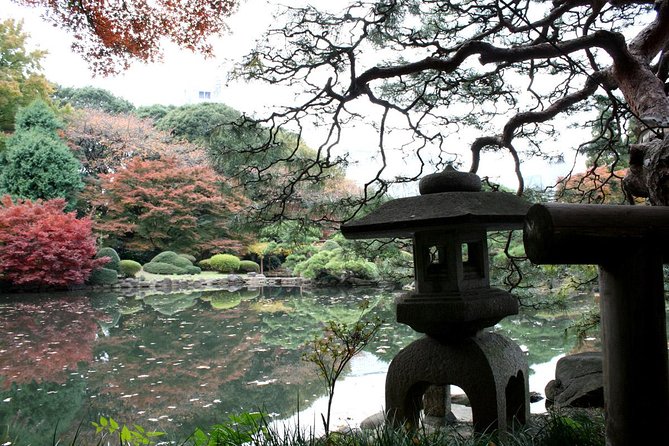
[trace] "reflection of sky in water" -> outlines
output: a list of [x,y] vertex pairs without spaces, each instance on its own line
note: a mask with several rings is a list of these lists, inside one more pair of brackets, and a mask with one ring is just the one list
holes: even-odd
[[[259,410],[273,414],[275,420],[293,420],[297,408],[304,409],[300,415],[301,423],[321,428],[320,414],[326,411],[325,391],[313,365],[300,360],[302,345],[321,332],[324,320],[354,322],[360,314],[357,304],[365,297],[372,302],[373,314],[387,321],[364,353],[354,359],[347,374],[338,382],[335,394],[332,425],[337,426],[356,426],[365,418],[383,410],[385,376],[390,360],[401,349],[419,336],[408,327],[394,323],[394,295],[373,290],[312,290],[266,288],[260,290],[227,290],[122,297],[113,293],[49,296],[45,300],[22,294],[20,302],[5,301],[0,307],[0,368],[3,390],[0,399],[0,422],[30,429],[34,443],[40,443],[39,434],[50,440],[57,419],[60,426],[74,426],[105,414],[125,423],[138,423],[148,428],[175,433],[175,437],[183,439],[199,426],[207,427],[227,419],[227,414]],[[542,393],[546,382],[553,376],[556,356],[570,349],[573,343],[562,334],[572,319],[563,315],[522,315],[505,320],[494,329],[524,345],[531,367],[530,389]],[[532,405],[532,412],[543,410],[543,402]],[[22,419],[15,418],[20,407]]]

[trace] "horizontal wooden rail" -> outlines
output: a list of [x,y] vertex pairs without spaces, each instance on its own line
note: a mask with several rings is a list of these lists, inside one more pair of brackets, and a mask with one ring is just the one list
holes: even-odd
[[[525,218],[524,229],[524,245],[527,256],[534,264],[602,264],[609,260],[623,249],[644,240],[652,243],[663,252],[669,252],[669,207],[608,205],[582,205],[549,203],[532,205]],[[664,263],[669,262],[669,254],[664,256]]]

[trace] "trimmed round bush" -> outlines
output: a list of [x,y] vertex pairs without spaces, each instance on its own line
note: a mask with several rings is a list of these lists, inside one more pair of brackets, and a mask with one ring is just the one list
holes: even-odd
[[198,267],[193,265],[185,266],[186,274],[193,275],[200,274],[202,270]]
[[185,268],[192,267],[193,265],[191,261],[184,257],[178,256],[177,256],[169,262],[163,262],[172,264],[181,268]]
[[239,268],[241,262],[239,258],[233,255],[229,254],[218,254],[213,256],[209,259],[213,270],[218,271],[224,273],[231,273],[236,272]]
[[115,270],[116,272],[120,272],[120,258],[116,250],[110,247],[104,247],[99,249],[95,257],[95,258],[108,257],[111,259],[108,263],[104,265],[105,268]]
[[174,274],[179,275],[187,273],[185,268],[182,268],[169,263],[159,262],[152,262],[154,261],[148,263],[143,266],[144,271],[154,274],[160,274],[167,275]]
[[212,271],[213,269],[210,259],[203,259],[198,262],[199,267],[203,270],[208,271]]
[[143,269],[140,263],[133,260],[120,260],[120,274],[124,277],[134,277]]
[[114,284],[118,282],[118,275],[117,271],[112,269],[106,268],[102,268],[92,271],[92,272],[88,279],[88,283],[92,285],[109,285]]
[[259,273],[260,271],[260,265],[257,263],[253,261],[249,260],[241,260],[240,263],[238,270],[241,272],[254,272]]
[[152,258],[150,262],[167,263],[173,264],[172,263],[177,259],[181,257],[176,253],[177,252],[170,251],[165,251],[160,253],[153,258]]
[[188,254],[179,254],[179,256],[183,257],[189,260],[190,262],[194,264],[196,263],[196,259],[195,256]]
[[[180,270],[172,269],[167,269],[164,267],[158,267],[159,270],[164,271],[177,271],[182,270],[179,272],[170,272],[156,273],[159,274],[200,274],[201,269],[193,265],[190,259],[185,256],[180,255],[172,251],[165,251],[156,256],[144,267],[145,271],[152,272],[146,269],[146,266],[152,263],[167,264],[172,265]],[[155,269],[155,266],[150,266],[149,269]]]

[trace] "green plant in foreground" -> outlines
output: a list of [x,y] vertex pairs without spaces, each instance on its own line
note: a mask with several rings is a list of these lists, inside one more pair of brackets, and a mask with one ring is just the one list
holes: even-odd
[[605,446],[605,424],[603,414],[574,411],[569,412],[555,411],[550,411],[540,429],[535,436],[536,444],[544,446],[558,446],[567,445],[590,446]]
[[266,415],[260,412],[247,412],[237,415],[229,415],[228,422],[212,426],[208,433],[198,428],[191,436],[193,446],[241,446],[253,442],[258,436],[265,437],[270,434],[265,421]]
[[360,304],[361,314],[356,322],[351,325],[330,320],[325,324],[323,336],[317,336],[305,346],[310,350],[303,354],[302,359],[315,364],[318,368],[319,374],[324,381],[327,388],[328,396],[327,415],[321,414],[326,438],[330,437],[330,424],[332,403],[334,395],[336,383],[350,361],[354,356],[364,349],[379,329],[383,322],[380,318],[376,317],[370,320],[365,320],[364,317],[369,305],[369,301],[365,301]]
[[100,444],[110,436],[118,435],[119,445],[125,446],[144,445],[149,445],[153,444],[153,439],[165,434],[163,432],[147,431],[141,426],[136,424],[131,428],[124,424],[121,426],[112,418],[100,417],[99,422],[91,422],[96,429],[96,435],[100,436]]
[[[183,441],[163,441],[158,444],[172,444],[182,446],[568,446],[605,446],[605,423],[603,411],[595,409],[552,410],[547,414],[534,416],[526,425],[514,425],[513,431],[501,433],[497,431],[482,434],[471,431],[471,425],[460,423],[438,428],[434,428],[421,424],[417,430],[408,430],[386,422],[372,429],[356,430],[345,432],[333,432],[323,437],[315,435],[313,430],[302,432],[299,425],[295,428],[269,423],[267,414],[260,412],[243,413],[229,416],[227,421],[213,426],[207,430],[198,429]],[[88,443],[81,437],[79,429],[72,440],[65,442],[57,441],[55,432],[53,446],[111,446],[117,437],[119,446],[153,445],[155,437],[162,436],[163,432],[147,432],[137,424],[132,428],[120,424],[111,418],[101,417],[99,421],[91,423],[96,429],[96,443]],[[0,430],[0,439],[7,444],[25,444],[21,436]]]

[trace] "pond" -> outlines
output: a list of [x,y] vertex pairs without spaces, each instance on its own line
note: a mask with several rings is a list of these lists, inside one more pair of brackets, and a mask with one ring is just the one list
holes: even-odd
[[[321,332],[324,320],[352,322],[360,316],[359,303],[368,299],[372,313],[387,321],[365,351],[355,359],[335,392],[334,426],[342,424],[356,425],[364,418],[382,410],[385,373],[395,353],[419,336],[408,327],[394,322],[394,293],[375,289],[312,289],[266,287],[259,289],[230,289],[164,294],[127,295],[111,292],[87,292],[0,296],[0,422],[0,440],[10,438],[13,444],[49,445],[56,428],[70,439],[79,425],[87,432],[91,421],[107,415],[122,423],[137,423],[146,428],[169,432],[170,438],[183,440],[198,427],[206,428],[226,420],[229,414],[260,410],[270,414],[276,420],[293,420],[300,410],[301,427],[320,424],[320,413],[325,411],[325,389],[312,364],[301,361],[302,346]],[[552,314],[523,310],[520,315],[506,319],[494,329],[516,340],[526,352],[531,365],[530,390],[543,394],[546,382],[552,378],[556,359],[574,346],[574,340],[563,332],[589,302],[578,302],[567,312]],[[544,411],[543,402],[532,405],[532,412]]]

